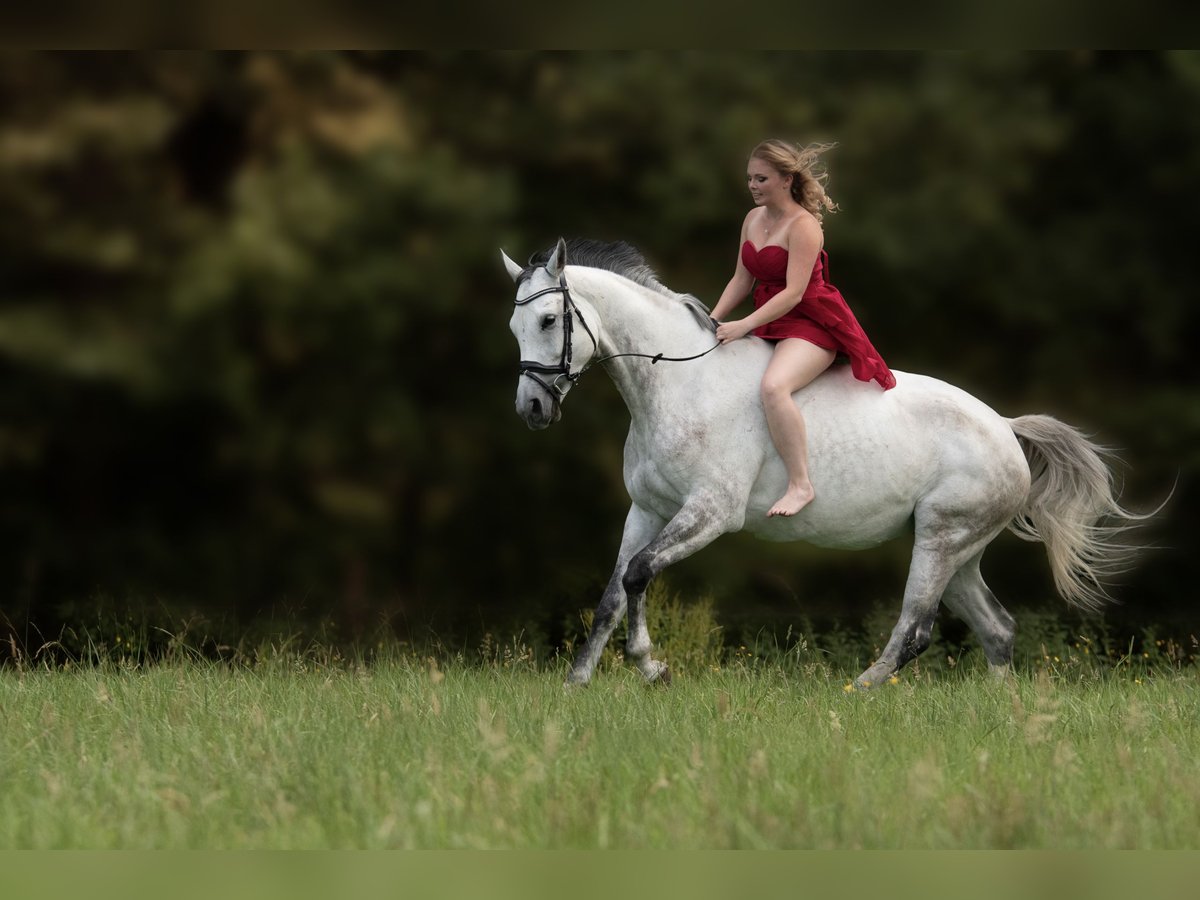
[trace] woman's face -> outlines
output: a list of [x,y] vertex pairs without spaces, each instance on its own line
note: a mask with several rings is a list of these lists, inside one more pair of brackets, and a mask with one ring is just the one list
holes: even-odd
[[776,205],[790,195],[791,177],[783,177],[772,165],[756,157],[749,160],[747,168],[747,179],[749,191],[756,205]]

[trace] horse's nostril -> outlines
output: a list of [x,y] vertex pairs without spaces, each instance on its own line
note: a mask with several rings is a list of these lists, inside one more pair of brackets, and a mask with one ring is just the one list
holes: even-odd
[[534,397],[530,402],[530,408],[532,415],[541,417],[542,413],[542,406],[540,400]]

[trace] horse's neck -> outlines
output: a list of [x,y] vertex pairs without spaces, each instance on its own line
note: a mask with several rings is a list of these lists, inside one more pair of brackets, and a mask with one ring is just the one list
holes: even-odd
[[[685,357],[700,353],[711,348],[716,338],[697,326],[695,318],[684,304],[604,271],[581,268],[578,275],[572,274],[570,281],[595,308],[604,323],[599,337],[600,355],[641,354],[652,357],[658,354],[673,357]],[[622,357],[607,362],[606,367],[635,420],[650,413],[673,391],[677,391],[688,378],[687,363],[661,363],[652,365],[650,358]]]

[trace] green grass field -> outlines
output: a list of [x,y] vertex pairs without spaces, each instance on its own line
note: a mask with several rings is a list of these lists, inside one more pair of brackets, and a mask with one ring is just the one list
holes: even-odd
[[0,671],[0,848],[1195,848],[1200,840],[1200,676],[1195,665],[1159,659],[1095,660],[1085,645],[1025,660],[1008,683],[990,680],[971,654],[952,668],[932,650],[924,668],[906,669],[896,683],[865,694],[846,689],[854,666],[833,663],[801,642],[774,657],[742,646],[718,657],[680,653],[673,686],[650,688],[616,657],[606,660],[590,688],[564,690],[565,656],[541,661],[517,641],[468,654],[392,650],[361,663],[321,653],[280,650],[235,664],[175,658],[149,665],[123,660],[55,668],[28,664]]

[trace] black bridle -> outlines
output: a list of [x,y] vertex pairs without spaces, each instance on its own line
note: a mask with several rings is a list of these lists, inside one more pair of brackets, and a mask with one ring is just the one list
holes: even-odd
[[[575,373],[571,372],[573,350],[572,343],[574,315],[578,315],[580,323],[593,343],[593,354],[598,350],[598,343],[584,316],[572,299],[564,275],[560,273],[558,285],[535,292],[520,300],[515,300],[513,305],[522,306],[539,297],[553,293],[561,293],[563,298],[563,348],[558,365],[548,365],[536,361],[522,360],[519,364],[519,374],[531,378],[548,392],[556,405],[560,403],[567,390],[559,387],[563,377],[573,386],[589,367],[590,363]],[[538,374],[555,376],[549,384]]]
[[[564,377],[573,387],[584,373],[597,364],[621,357],[636,357],[650,359],[652,366],[661,360],[683,362],[701,358],[720,346],[719,342],[701,353],[685,357],[668,357],[663,354],[621,353],[590,360],[577,372],[571,373],[572,355],[573,318],[577,315],[580,323],[593,343],[593,355],[599,349],[597,340],[581,311],[572,298],[564,274],[560,272],[557,285],[534,292],[523,299],[514,300],[514,305],[522,306],[539,297],[554,293],[561,293],[563,300],[563,348],[557,366],[522,359],[519,364],[519,375],[529,377],[547,391],[556,407],[560,404],[567,390],[559,387]],[[539,374],[555,376],[548,384]]]

